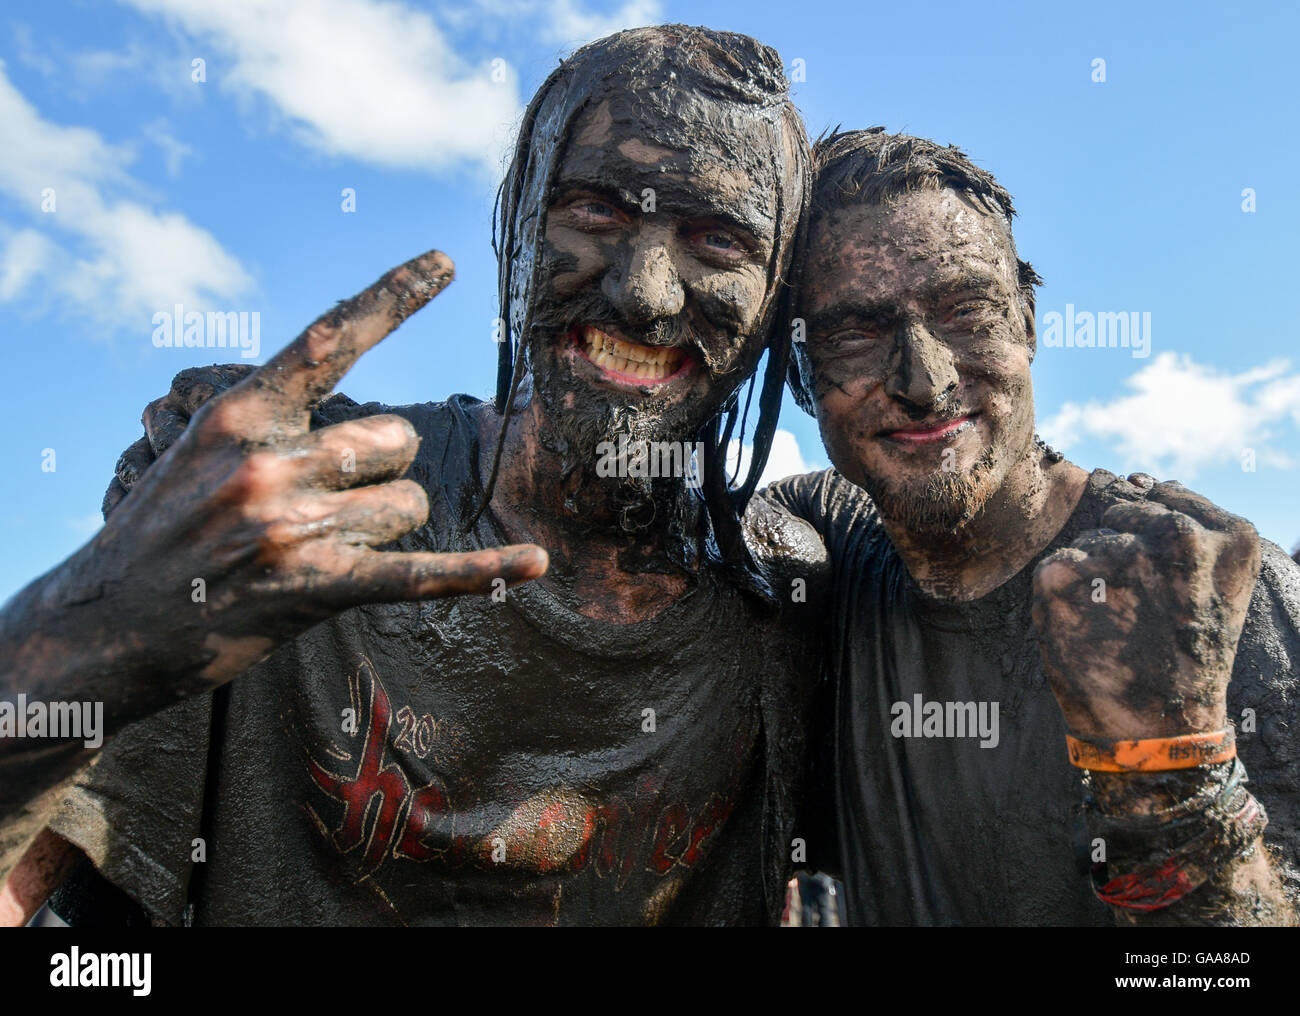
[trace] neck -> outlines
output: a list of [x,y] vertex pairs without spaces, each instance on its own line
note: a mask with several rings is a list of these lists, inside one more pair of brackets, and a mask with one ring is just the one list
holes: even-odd
[[1057,536],[1076,508],[1086,486],[1089,473],[1065,460],[1053,462],[1035,441],[976,515],[953,530],[936,533],[909,531],[895,520],[884,518],[885,529],[911,575],[928,595],[965,602],[987,595],[1021,571]]
[[[560,594],[575,610],[594,618],[625,622],[651,617],[687,589],[685,569],[674,560],[673,545],[695,530],[681,514],[693,503],[683,495],[667,500],[656,487],[653,523],[630,534],[624,529],[625,517],[614,496],[616,480],[594,476],[595,449],[575,449],[558,428],[550,426],[540,398],[533,398],[527,408],[512,418],[504,443],[498,477],[489,507],[510,542],[533,542],[546,547],[552,564],[541,582]],[[480,474],[486,483],[502,419],[486,406],[480,424]]]

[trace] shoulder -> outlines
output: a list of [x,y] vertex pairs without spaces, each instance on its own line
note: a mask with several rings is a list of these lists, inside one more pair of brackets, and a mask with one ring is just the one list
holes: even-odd
[[398,415],[410,421],[422,438],[435,438],[451,434],[458,430],[476,430],[475,418],[486,404],[470,395],[454,394],[444,401],[393,406],[378,402],[359,403],[343,393],[335,393],[320,402],[312,414],[313,429],[370,416],[385,414]]
[[788,477],[771,484],[758,495],[768,502],[809,523],[823,538],[827,538],[831,530],[862,526],[875,527],[879,525],[879,516],[874,504],[866,491],[845,478],[835,469],[831,468],[823,471]]
[[1294,619],[1300,611],[1300,565],[1279,546],[1271,541],[1261,538],[1260,542],[1261,554],[1260,583],[1264,584],[1278,601],[1288,606],[1288,614]]
[[751,553],[776,586],[785,587],[792,578],[818,576],[828,568],[827,552],[823,541],[813,526],[775,501],[770,501],[760,494],[750,499],[743,522],[744,537]]
[[1267,810],[1269,825],[1265,833],[1266,842],[1281,852],[1281,873],[1292,897],[1300,900],[1300,797],[1294,791],[1300,783],[1300,719],[1296,705],[1300,704],[1300,568],[1274,543],[1260,539],[1261,568],[1238,646],[1228,696],[1228,717],[1237,730],[1238,751],[1246,767],[1255,796]]
[[803,518],[815,514],[817,507],[826,504],[839,475],[833,468],[821,471],[789,476],[771,483],[759,493],[759,497]]
[[1247,674],[1260,680],[1264,686],[1289,698],[1300,683],[1300,568],[1276,543],[1260,538],[1261,568],[1252,597],[1238,650],[1233,680],[1239,680]]
[[412,472],[441,475],[453,461],[469,462],[472,450],[477,448],[480,415],[491,407],[470,395],[454,394],[444,401],[393,406],[378,402],[359,403],[342,393],[335,393],[322,401],[312,413],[311,422],[312,430],[371,416],[391,414],[405,418],[412,424],[420,438],[420,446]]

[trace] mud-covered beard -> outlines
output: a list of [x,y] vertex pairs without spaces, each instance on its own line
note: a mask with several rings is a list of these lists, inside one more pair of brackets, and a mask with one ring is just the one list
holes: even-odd
[[998,487],[1000,481],[995,469],[995,450],[989,447],[966,472],[940,471],[899,483],[874,475],[864,477],[863,485],[884,517],[910,533],[934,536],[953,535],[978,515]]
[[[615,459],[615,475],[609,475],[609,447],[630,453],[653,442],[692,442],[714,408],[700,399],[676,399],[596,389],[574,373],[569,361],[557,353],[574,325],[615,324],[623,334],[646,345],[674,345],[685,347],[702,360],[702,352],[684,317],[661,320],[639,328],[628,327],[603,297],[593,295],[572,299],[549,313],[539,307],[530,353],[534,395],[540,399],[546,420],[541,441],[561,465],[557,481],[565,491],[582,491],[582,497],[567,496],[564,509],[596,526],[602,518],[627,540],[619,564],[626,571],[666,571],[668,559],[683,565],[693,561],[694,529],[701,502],[682,476],[646,476]],[[604,451],[606,468],[599,470]]]
[[566,491],[583,490],[582,500],[567,495],[563,508],[575,518],[594,526],[602,520],[622,538],[617,560],[621,571],[668,573],[680,568],[694,570],[696,554],[693,534],[699,509],[698,499],[681,478],[634,475],[643,471],[619,467],[614,476],[598,474],[599,450],[607,441],[617,448],[635,449],[641,441],[688,440],[667,428],[662,414],[619,405],[601,404],[581,393],[574,408],[564,404],[575,388],[542,382],[538,390],[548,421],[540,439],[561,464],[560,484]]
[[671,440],[665,436],[661,415],[609,403],[602,404],[577,392],[577,405],[565,405],[575,389],[543,382],[538,388],[548,422],[541,439],[546,447],[560,462],[560,482],[568,490],[575,482],[585,489],[606,491],[605,502],[623,532],[632,533],[652,525],[657,515],[656,496],[671,495],[673,488],[681,484],[680,478],[653,478],[628,474],[627,463],[616,469],[617,476],[599,475],[597,469],[602,450],[611,445],[615,448],[634,448],[644,442]]

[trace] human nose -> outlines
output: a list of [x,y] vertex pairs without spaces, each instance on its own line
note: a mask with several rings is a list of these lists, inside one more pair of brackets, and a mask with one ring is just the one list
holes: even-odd
[[900,324],[888,370],[889,374],[886,384],[886,394],[928,410],[937,408],[957,389],[958,377],[951,350],[934,336],[922,322],[910,318]]
[[684,289],[674,260],[670,238],[657,235],[638,237],[634,242],[625,266],[609,271],[603,281],[604,294],[628,320],[651,320],[676,316],[684,308]]

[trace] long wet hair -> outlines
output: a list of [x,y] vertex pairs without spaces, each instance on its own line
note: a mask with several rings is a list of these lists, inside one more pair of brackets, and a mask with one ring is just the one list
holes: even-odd
[[[820,137],[814,147],[814,181],[807,222],[801,232],[796,264],[804,264],[803,249],[812,226],[821,216],[854,204],[880,204],[911,191],[951,188],[970,197],[987,211],[1003,220],[1013,256],[1017,261],[1019,296],[1031,320],[1035,312],[1035,288],[1043,282],[1030,263],[1017,257],[1011,222],[1016,213],[1009,192],[988,172],[974,164],[957,146],[942,146],[930,140],[902,134],[892,135],[879,126],[862,130],[833,131]],[[816,415],[810,364],[804,345],[798,343],[789,365],[788,382],[798,404],[809,414]],[[785,298],[791,306],[787,313],[798,313],[799,292],[803,285],[802,273],[794,277]]]
[[[726,448],[733,437],[743,440],[757,377],[750,377],[741,406],[739,387],[694,438],[704,446],[702,495],[721,562],[746,586],[767,592],[742,539],[741,519],[769,457],[790,355],[790,328],[776,316],[786,304],[778,298],[811,190],[811,155],[803,123],[789,96],[788,84],[778,53],[747,36],[676,24],[626,30],[589,44],[561,62],[536,93],[525,112],[510,165],[497,196],[492,226],[499,273],[500,336],[495,408],[503,419],[483,497],[470,526],[492,498],[507,430],[521,387],[530,372],[528,347],[547,211],[565,142],[579,116],[616,91],[630,91],[651,108],[672,117],[671,96],[686,90],[710,99],[746,106],[745,115],[770,126],[777,184],[777,222],[758,334],[767,334],[767,363],[760,390],[752,453],[746,476],[726,478]],[[701,551],[709,552],[707,533],[700,532]]]

